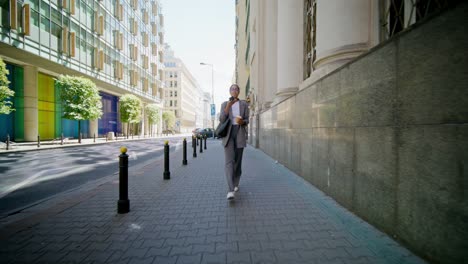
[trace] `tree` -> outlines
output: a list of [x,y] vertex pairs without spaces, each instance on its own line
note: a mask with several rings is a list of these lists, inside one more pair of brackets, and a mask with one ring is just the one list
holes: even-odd
[[172,128],[174,126],[175,122],[175,115],[173,111],[164,111],[162,115],[162,118],[165,124],[166,128],[167,129]]
[[128,123],[127,130],[127,138],[129,134],[130,123],[131,124],[140,122],[141,118],[141,114],[142,104],[141,100],[139,98],[132,94],[125,94],[120,97],[119,103],[120,105],[120,116],[121,122]]
[[145,109],[147,114],[150,128],[150,135],[152,135],[152,125],[159,123],[160,118],[160,114],[159,109],[156,104],[148,104]]
[[0,114],[8,114],[16,109],[12,108],[12,103],[13,102],[9,101],[9,98],[14,96],[14,91],[10,89],[9,88],[8,86],[10,82],[9,81],[7,77],[8,73],[10,72],[6,69],[6,65],[0,57]]
[[100,118],[102,115],[102,108],[101,97],[99,96],[99,92],[95,84],[90,80],[86,78],[76,76],[60,75],[58,79],[56,79],[56,84],[60,91],[60,97],[63,104],[63,118],[79,121],[78,122],[79,143],[81,143],[81,120],[94,120]]

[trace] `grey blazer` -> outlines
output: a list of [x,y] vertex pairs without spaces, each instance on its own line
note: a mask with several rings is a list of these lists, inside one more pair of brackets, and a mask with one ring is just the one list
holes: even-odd
[[[245,124],[241,126],[237,135],[236,141],[237,145],[238,148],[242,148],[246,147],[246,143],[248,138],[247,126],[249,123],[249,108],[247,102],[243,100],[239,100],[239,111],[241,116],[242,116],[244,123]],[[219,122],[223,122],[228,118],[233,118],[232,109],[232,107],[229,111],[228,115],[224,113],[224,110],[228,102],[226,101],[222,103],[221,108],[219,119]],[[230,126],[228,132],[227,136],[222,139],[222,144],[225,148],[226,147],[228,143],[228,141],[230,137],[232,126]]]

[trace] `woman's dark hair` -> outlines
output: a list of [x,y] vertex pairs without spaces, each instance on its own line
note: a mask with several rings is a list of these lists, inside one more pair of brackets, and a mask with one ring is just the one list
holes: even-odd
[[236,84],[232,84],[230,87],[230,91],[233,87],[234,85],[237,89],[238,90],[240,91],[240,87]]

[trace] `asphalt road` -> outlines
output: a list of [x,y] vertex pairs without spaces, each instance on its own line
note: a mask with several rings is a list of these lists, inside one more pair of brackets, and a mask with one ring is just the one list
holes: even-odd
[[182,137],[166,139],[152,139],[137,141],[130,141],[98,145],[69,148],[60,148],[29,152],[19,152],[0,155],[0,218],[17,213],[26,208],[57,194],[76,188],[90,182],[118,173],[118,158],[120,146],[124,145],[128,148],[130,170],[154,159],[161,158],[163,154],[164,141],[168,139],[172,150],[181,146]]

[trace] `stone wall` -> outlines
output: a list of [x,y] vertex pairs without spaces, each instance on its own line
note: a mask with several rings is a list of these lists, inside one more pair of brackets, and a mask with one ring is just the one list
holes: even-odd
[[465,2],[403,33],[321,79],[292,97],[261,113],[259,120],[259,148],[310,182],[360,217],[392,236],[418,254],[432,261],[444,263],[463,263],[468,261],[468,43],[467,27],[468,23],[468,4]]

